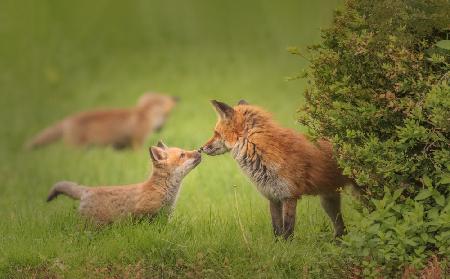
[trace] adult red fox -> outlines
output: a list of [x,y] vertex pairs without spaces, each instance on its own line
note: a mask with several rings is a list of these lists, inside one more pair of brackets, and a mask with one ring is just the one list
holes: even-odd
[[116,149],[131,147],[135,149],[141,147],[149,133],[162,128],[170,112],[176,104],[177,98],[173,97],[151,93],[146,93],[140,97],[136,106],[128,109],[110,109],[96,110],[78,113],[67,117],[54,125],[44,130],[26,144],[26,148],[31,149],[54,142],[55,141],[61,139],[70,144],[79,146],[102,145],[111,145]]
[[173,147],[169,148],[160,141],[158,145],[150,148],[150,154],[153,164],[153,172],[149,179],[141,183],[123,186],[114,186],[92,187],[80,186],[73,182],[62,181],[55,184],[48,196],[47,201],[51,201],[60,194],[66,195],[74,199],[80,200],[79,211],[82,215],[92,220],[98,224],[102,224],[109,223],[124,216],[139,217],[152,217],[161,211],[164,214],[170,214],[176,202],[182,179],[194,168],[201,162],[201,153],[197,151],[187,151]]
[[339,188],[354,181],[343,175],[334,158],[331,144],[327,141],[321,139],[316,143],[312,143],[303,135],[295,131],[282,127],[274,121],[269,113],[242,100],[237,106],[232,107],[224,103],[213,100],[212,104],[217,112],[219,118],[215,128],[213,137],[200,149],[208,155],[219,155],[229,151],[242,169],[256,185],[257,189],[269,200],[273,229],[275,236],[282,236],[287,239],[293,235],[295,221],[297,200],[303,195],[319,195],[323,207],[333,223],[336,238],[344,234],[345,228],[341,212],[341,206]]

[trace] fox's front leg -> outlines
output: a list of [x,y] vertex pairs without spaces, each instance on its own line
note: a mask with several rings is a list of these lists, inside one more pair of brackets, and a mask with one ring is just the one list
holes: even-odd
[[283,201],[283,236],[285,239],[289,239],[293,237],[294,228],[295,228],[296,213],[297,199],[288,199]]
[[271,216],[272,220],[273,232],[276,237],[281,236],[283,233],[283,218],[282,205],[281,201],[274,201],[270,200],[270,208]]

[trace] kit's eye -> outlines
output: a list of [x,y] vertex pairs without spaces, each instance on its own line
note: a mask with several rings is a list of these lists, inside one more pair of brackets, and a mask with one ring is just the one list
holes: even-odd
[[185,157],[185,153],[181,153],[180,156],[180,158],[184,158]]

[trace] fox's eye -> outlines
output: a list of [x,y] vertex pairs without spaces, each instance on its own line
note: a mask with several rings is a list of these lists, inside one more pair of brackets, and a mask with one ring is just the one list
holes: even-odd
[[184,158],[185,157],[185,153],[181,153],[180,156],[180,158]]

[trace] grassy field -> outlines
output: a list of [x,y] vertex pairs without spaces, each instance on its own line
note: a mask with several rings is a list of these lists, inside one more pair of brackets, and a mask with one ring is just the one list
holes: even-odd
[[[295,111],[302,101],[303,81],[286,82],[285,77],[306,66],[306,61],[297,60],[286,52],[288,45],[303,46],[319,41],[319,28],[329,25],[332,12],[340,2],[335,0],[275,2],[271,0],[255,1],[106,1],[32,1],[0,0],[0,119],[2,127],[0,141],[0,278],[24,277],[91,278],[113,277],[272,278],[331,278],[341,276],[340,259],[330,258],[329,252],[334,249],[331,226],[316,198],[306,197],[299,204],[295,238],[289,243],[273,241],[267,202],[241,172],[230,156],[208,157],[185,179],[173,220],[169,222],[123,222],[99,230],[85,224],[76,214],[77,203],[64,197],[48,205],[44,201],[50,186],[58,180],[72,180],[87,185],[127,184],[144,180],[151,171],[148,150],[116,152],[110,149],[75,149],[59,143],[33,152],[22,151],[24,141],[52,122],[70,113],[89,108],[132,106],[140,94],[148,90],[164,92],[181,97],[181,101],[162,132],[151,136],[146,143],[148,147],[160,138],[170,145],[196,149],[211,135],[216,116],[207,100],[216,99],[232,103],[244,98],[273,112],[276,119],[284,125],[302,130],[295,122]],[[344,212],[346,218],[352,218],[347,203]]]

